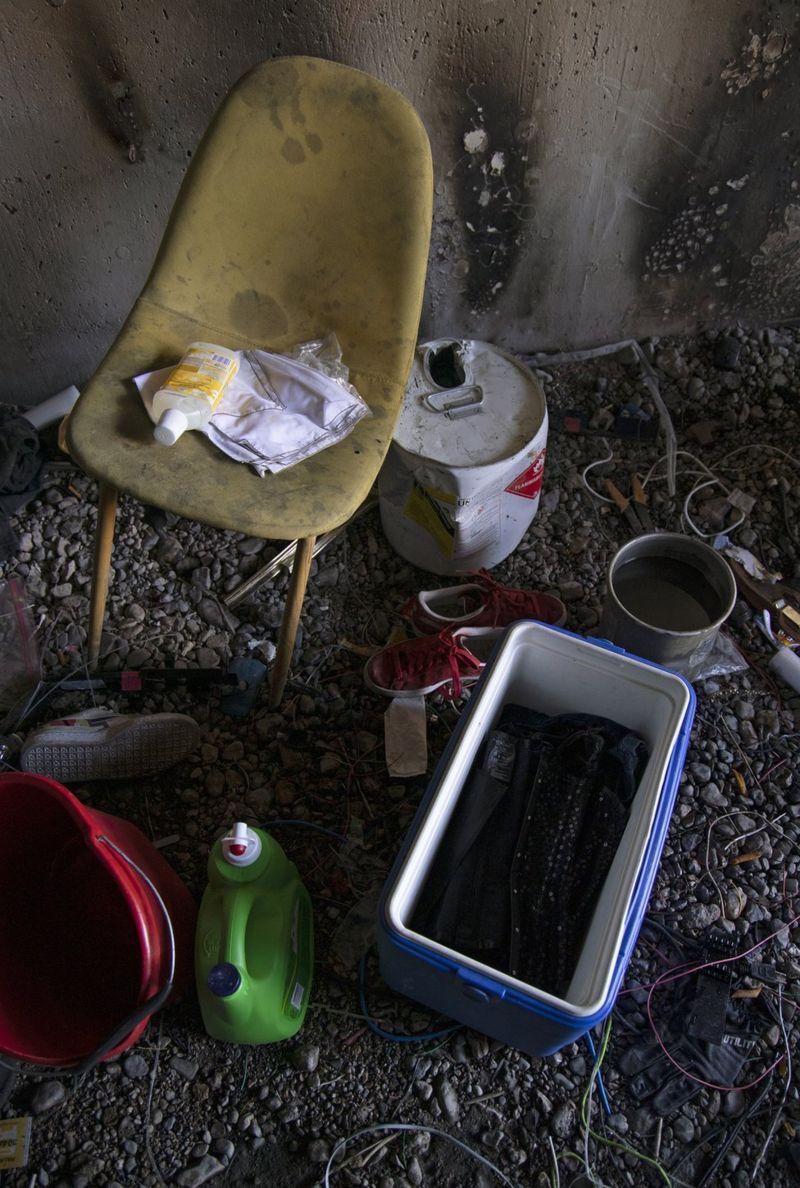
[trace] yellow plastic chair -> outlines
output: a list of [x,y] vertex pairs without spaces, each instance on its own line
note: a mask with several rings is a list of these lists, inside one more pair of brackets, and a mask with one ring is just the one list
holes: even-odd
[[[127,492],[152,505],[224,529],[268,539],[299,540],[271,678],[270,703],[279,704],[287,678],[316,536],[347,521],[369,492],[390,442],[416,343],[431,226],[432,168],[427,135],[413,107],[390,87],[361,72],[327,61],[297,56],[260,63],[236,84],[215,116],[187,172],[149,278],[117,338],[70,416],[66,436],[71,456],[100,483],[89,627],[89,661],[97,661],[105,611],[118,491]],[[151,423],[130,377],[176,361],[190,341],[207,340],[237,348],[262,347],[279,352],[331,330],[337,334],[353,382],[373,412],[342,442],[278,475],[262,477],[218,452],[202,434],[189,432],[170,450],[154,443]]]

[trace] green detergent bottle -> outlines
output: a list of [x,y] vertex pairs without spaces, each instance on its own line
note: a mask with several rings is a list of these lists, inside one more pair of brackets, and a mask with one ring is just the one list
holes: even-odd
[[313,923],[310,899],[295,866],[270,834],[238,822],[230,834],[214,844],[208,863],[209,883],[200,905],[196,936],[195,956],[197,987],[204,1025],[210,1036],[231,1042],[258,1044],[284,1040],[294,1035],[303,1023],[308,1005],[313,964]]

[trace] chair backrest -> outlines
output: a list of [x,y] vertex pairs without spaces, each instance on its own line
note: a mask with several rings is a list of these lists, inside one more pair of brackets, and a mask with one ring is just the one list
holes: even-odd
[[349,365],[360,372],[406,365],[421,306],[431,220],[432,170],[428,138],[416,112],[398,92],[368,75],[336,63],[300,57],[267,61],[255,67],[234,86],[217,112],[189,167],[142,298],[198,322],[198,337],[216,335],[232,345],[248,343],[280,350],[329,330],[337,332]]

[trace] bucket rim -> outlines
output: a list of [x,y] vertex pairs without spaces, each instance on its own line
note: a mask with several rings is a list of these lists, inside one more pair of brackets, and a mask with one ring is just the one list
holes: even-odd
[[[152,911],[150,895],[140,895],[141,884],[125,862],[100,840],[109,830],[106,821],[115,822],[121,819],[86,806],[66,787],[53,779],[33,773],[3,772],[0,776],[0,796],[4,788],[33,789],[45,794],[67,812],[80,833],[87,848],[114,881],[123,900],[137,941],[140,958],[140,973],[134,1008],[145,1001],[151,983],[159,981],[158,970],[155,965],[142,910]],[[3,1047],[2,1051],[15,1060],[43,1067],[79,1067],[85,1056],[59,1058],[57,1064],[53,1059]],[[134,1027],[125,1040],[108,1052],[104,1059],[112,1059],[137,1042],[147,1025],[147,1019]],[[123,823],[138,829],[132,822]]]
[[[523,372],[532,383],[541,404],[542,416],[535,430],[522,448],[495,461],[479,463],[471,465],[444,463],[430,456],[409,448],[397,440],[396,435],[400,419],[393,432],[391,442],[391,448],[396,448],[410,457],[428,464],[433,463],[453,474],[462,475],[477,474],[508,465],[516,459],[521,459],[527,455],[543,432],[545,433],[545,441],[541,448],[546,449],[546,438],[549,427],[549,419],[546,395],[543,385],[531,367],[520,358],[501,347],[481,339],[461,338],[457,336],[441,336],[439,338],[418,342],[415,349],[415,356],[433,343],[448,342],[468,342],[487,347]],[[403,400],[408,394],[408,381],[405,386]]]

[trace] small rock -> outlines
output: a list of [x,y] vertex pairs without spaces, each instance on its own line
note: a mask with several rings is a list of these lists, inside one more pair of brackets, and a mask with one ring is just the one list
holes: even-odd
[[183,552],[183,548],[174,536],[166,535],[156,552],[156,558],[159,563],[167,568],[171,568]]
[[608,1123],[619,1135],[625,1135],[629,1129],[629,1124],[627,1119],[624,1114],[618,1113],[608,1116]]
[[725,370],[732,370],[738,366],[742,345],[740,340],[728,335],[722,335],[716,341],[713,358],[715,367]]
[[201,618],[211,626],[227,630],[235,630],[236,623],[232,616],[221,607],[213,598],[202,598],[198,606],[198,612]]
[[695,1132],[695,1127],[692,1121],[683,1115],[679,1115],[673,1123],[672,1128],[676,1139],[684,1145],[689,1143],[693,1140]]
[[335,564],[330,564],[319,571],[314,579],[314,587],[330,588],[335,587],[339,584],[339,566]]
[[559,584],[559,592],[563,601],[568,602],[573,602],[581,600],[584,596],[584,586],[576,581],[567,581]]
[[226,1138],[219,1138],[214,1141],[213,1149],[215,1154],[226,1163],[232,1159],[236,1149],[234,1142]]
[[326,1163],[330,1154],[329,1144],[321,1139],[314,1139],[309,1144],[307,1152],[309,1160],[313,1163]]
[[222,756],[224,760],[236,762],[241,760],[245,754],[245,748],[243,743],[240,739],[235,739],[226,746],[222,752]]
[[558,1106],[554,1112],[550,1121],[550,1128],[554,1136],[561,1139],[567,1139],[574,1130],[577,1114],[575,1105],[571,1102],[565,1102]]
[[711,780],[712,772],[710,767],[706,764],[697,762],[691,765],[690,769],[691,773],[699,783],[706,784]]
[[194,1081],[199,1071],[199,1066],[197,1062],[180,1056],[174,1056],[170,1062],[170,1066],[185,1079],[190,1082]]
[[737,716],[741,720],[752,720],[755,716],[755,709],[752,703],[740,699],[736,699],[733,704],[733,709]]
[[687,374],[688,368],[685,358],[676,348],[668,348],[658,352],[655,358],[655,366],[669,377],[675,379],[681,378]]
[[176,1178],[175,1183],[182,1188],[198,1188],[225,1170],[224,1165],[216,1158],[207,1154],[195,1166],[183,1170]]
[[734,1118],[740,1116],[744,1109],[746,1102],[745,1096],[741,1091],[733,1089],[727,1092],[723,1098],[722,1103],[722,1112],[725,1117],[730,1118]]
[[320,1051],[319,1047],[312,1045],[305,1045],[293,1050],[291,1057],[292,1065],[301,1071],[311,1073],[315,1071],[318,1067]]
[[266,542],[264,539],[254,538],[250,537],[238,542],[237,549],[240,554],[247,556],[255,555],[262,551]]
[[45,1081],[38,1085],[31,1101],[31,1110],[34,1115],[40,1115],[62,1104],[66,1098],[65,1086],[59,1081]]
[[200,566],[192,572],[191,579],[192,584],[206,590],[210,590],[212,585],[210,568],[207,566]]
[[321,758],[319,764],[319,769],[321,774],[326,775],[331,774],[340,769],[342,760],[333,753],[326,753]]
[[710,782],[702,789],[700,796],[703,802],[710,807],[723,809],[728,807],[728,801],[716,783]]
[[742,889],[738,886],[734,886],[725,893],[725,918],[728,920],[735,920],[739,918],[747,904],[747,898]]
[[716,904],[709,904],[695,903],[685,909],[683,917],[686,926],[692,929],[703,929],[709,927],[719,919],[721,914],[720,907]]
[[224,792],[226,784],[224,772],[218,768],[212,768],[206,773],[205,784],[205,788],[208,793],[215,797],[219,796]]
[[451,1083],[445,1076],[439,1075],[435,1080],[434,1085],[436,1097],[446,1121],[452,1125],[458,1122],[460,1112],[459,1100],[456,1091]]
[[126,1076],[131,1079],[141,1079],[147,1076],[149,1071],[149,1066],[142,1056],[135,1054],[126,1057],[122,1064],[123,1070]]
[[60,600],[71,596],[72,592],[72,585],[69,581],[55,586],[50,590],[53,597]]

